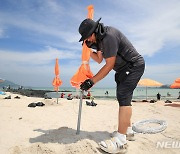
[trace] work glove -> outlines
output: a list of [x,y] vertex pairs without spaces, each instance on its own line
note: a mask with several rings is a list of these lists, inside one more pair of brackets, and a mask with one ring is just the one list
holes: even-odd
[[83,90],[87,91],[89,89],[94,85],[94,82],[90,79],[85,80],[80,86],[80,89]]

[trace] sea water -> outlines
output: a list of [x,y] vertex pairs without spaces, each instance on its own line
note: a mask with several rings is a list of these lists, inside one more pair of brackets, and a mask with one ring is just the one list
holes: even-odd
[[[161,88],[157,87],[136,87],[135,91],[134,89],[133,98],[135,100],[142,100],[146,99],[150,100],[153,99],[157,99],[157,93],[160,93],[162,101],[163,100],[177,100],[177,99],[179,95],[180,89]],[[103,98],[110,99],[116,99],[116,88],[91,88],[90,92],[93,97],[97,99],[105,99]],[[77,96],[80,94],[80,90],[78,90],[72,87],[60,87],[58,93],[54,92],[48,93],[47,95],[53,98],[60,97],[61,93],[62,93],[66,94],[65,95],[66,98],[68,94],[72,94],[73,96]],[[37,87],[32,89],[47,90],[53,90],[53,87],[49,87],[45,88],[44,88]],[[87,95],[87,92],[84,92],[84,95]],[[107,94],[106,95],[106,90],[109,93]]]

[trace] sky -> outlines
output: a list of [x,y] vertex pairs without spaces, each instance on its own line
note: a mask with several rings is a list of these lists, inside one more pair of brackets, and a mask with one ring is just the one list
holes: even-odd
[[[180,77],[180,0],[115,0],[31,0],[0,0],[0,78],[8,80],[23,86],[44,87],[51,87],[54,76],[54,71],[55,59],[59,58],[60,77],[63,82],[62,87],[71,87],[70,80],[76,72],[81,64],[81,58],[82,46],[79,42],[80,36],[78,29],[80,24],[87,16],[87,6],[91,4],[94,6],[94,20],[98,20],[102,16],[101,22],[106,26],[111,26],[115,27],[125,34],[140,54],[144,57],[146,64],[145,74],[141,78],[149,78],[160,82],[164,84],[171,84],[176,78]],[[115,71],[111,71],[106,77],[95,85],[97,87],[115,87],[114,76]],[[104,60],[101,64],[99,64],[90,59],[90,68],[94,75],[98,72],[98,70],[105,64]]]

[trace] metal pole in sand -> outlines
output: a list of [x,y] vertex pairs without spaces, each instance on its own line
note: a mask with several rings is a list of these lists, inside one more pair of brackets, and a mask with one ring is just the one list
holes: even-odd
[[77,130],[76,134],[78,134],[76,135],[80,134],[80,126],[81,118],[82,104],[82,100],[83,92],[81,89],[80,94],[79,110],[78,117]]
[[56,94],[57,98],[57,105],[58,103],[58,90]]
[[146,87],[146,101],[147,99],[147,85]]

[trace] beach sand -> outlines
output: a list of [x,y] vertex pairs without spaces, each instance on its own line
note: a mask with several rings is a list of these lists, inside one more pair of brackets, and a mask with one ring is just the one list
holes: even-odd
[[[47,99],[23,96],[16,94],[7,93],[7,96],[11,95],[12,99],[4,99],[4,95],[0,95],[0,153],[3,154],[81,154],[106,153],[100,150],[97,143],[103,140],[109,139],[110,133],[117,129],[118,113],[118,104],[116,100],[94,100],[97,105],[97,107],[87,106],[84,99],[83,101],[81,121],[81,131],[79,135],[76,135],[79,101],[78,99],[69,100],[59,98],[59,104],[56,103],[56,99]],[[155,119],[164,120],[169,124],[163,132],[155,134],[135,134],[136,141],[128,141],[128,154],[151,154],[149,153],[157,154],[161,153],[166,154],[180,153],[180,102],[174,102],[171,104],[165,104],[163,100],[155,103],[151,103],[133,102],[133,111],[132,122],[135,122],[146,119]],[[157,142],[166,142],[171,143],[176,141],[179,143],[179,148],[174,148],[169,145],[165,148],[157,147]],[[39,101],[45,103],[45,106],[32,108],[28,107],[28,104]],[[19,96],[21,99],[15,99],[14,96]]]

